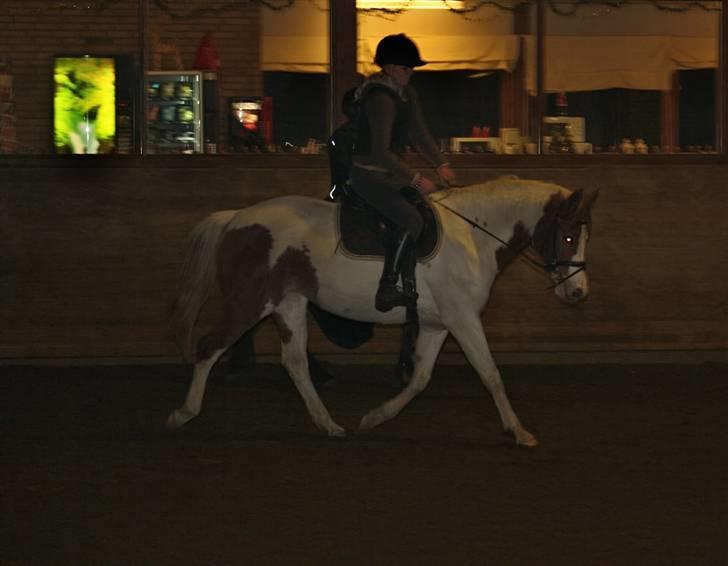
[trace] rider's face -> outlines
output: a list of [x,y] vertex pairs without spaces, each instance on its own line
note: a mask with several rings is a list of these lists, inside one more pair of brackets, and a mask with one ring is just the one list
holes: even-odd
[[398,86],[402,87],[407,85],[413,73],[413,69],[407,66],[392,64],[388,64],[384,66],[385,73],[386,72]]

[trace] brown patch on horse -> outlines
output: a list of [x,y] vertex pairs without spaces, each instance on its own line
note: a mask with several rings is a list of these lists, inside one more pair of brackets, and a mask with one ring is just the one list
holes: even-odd
[[522,222],[518,221],[514,226],[513,233],[506,246],[499,247],[495,253],[499,273],[502,272],[507,266],[520,252],[524,248],[531,242],[531,235]]
[[316,276],[316,271],[311,262],[307,249],[296,249],[289,246],[278,259],[271,273],[271,298],[274,304],[279,304],[285,294],[292,291],[301,294],[309,300],[314,300],[318,292],[318,280]]
[[564,212],[569,200],[559,192],[555,192],[544,205],[543,214],[536,225],[533,236],[533,247],[545,260],[546,247],[551,240],[555,226],[556,218]]
[[[270,302],[276,307],[288,292],[296,292],[313,301],[318,291],[318,281],[306,249],[301,250],[290,247],[283,252],[271,269],[270,256],[273,245],[273,236],[267,227],[260,225],[252,225],[228,231],[224,236],[218,249],[217,276],[223,303],[223,319],[214,330],[199,340],[197,351],[198,359],[204,359],[210,356],[215,350],[229,346],[233,341],[259,321],[266,305]],[[285,325],[279,325],[283,341],[290,340],[291,332]]]

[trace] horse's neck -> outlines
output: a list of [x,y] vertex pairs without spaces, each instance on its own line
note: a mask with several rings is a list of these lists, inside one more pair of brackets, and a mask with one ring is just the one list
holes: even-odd
[[501,182],[497,181],[453,190],[445,198],[443,202],[464,216],[484,227],[504,241],[509,241],[518,225],[525,230],[532,235],[536,225],[542,216],[545,204],[554,192],[559,191],[555,186],[527,181],[520,182],[511,180]]

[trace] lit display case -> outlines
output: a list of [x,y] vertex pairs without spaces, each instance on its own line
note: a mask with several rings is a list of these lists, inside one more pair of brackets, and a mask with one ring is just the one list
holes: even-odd
[[203,152],[203,73],[199,71],[152,71],[146,73],[145,91],[146,133],[145,154],[191,154]]
[[116,60],[112,57],[83,56],[59,56],[54,59],[54,142],[55,152],[59,154],[95,154],[112,153],[116,151],[117,139]]

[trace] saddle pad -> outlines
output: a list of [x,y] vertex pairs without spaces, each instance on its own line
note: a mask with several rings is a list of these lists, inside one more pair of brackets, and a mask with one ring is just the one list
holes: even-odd
[[[385,247],[384,243],[386,230],[385,219],[374,209],[358,197],[347,196],[342,199],[337,212],[337,224],[339,235],[339,247],[345,255],[375,259],[382,258],[385,254]],[[438,250],[441,238],[441,226],[436,211],[422,199],[416,206],[418,210],[423,216],[424,222],[422,234],[416,246],[416,254],[419,262],[425,262],[432,258]]]

